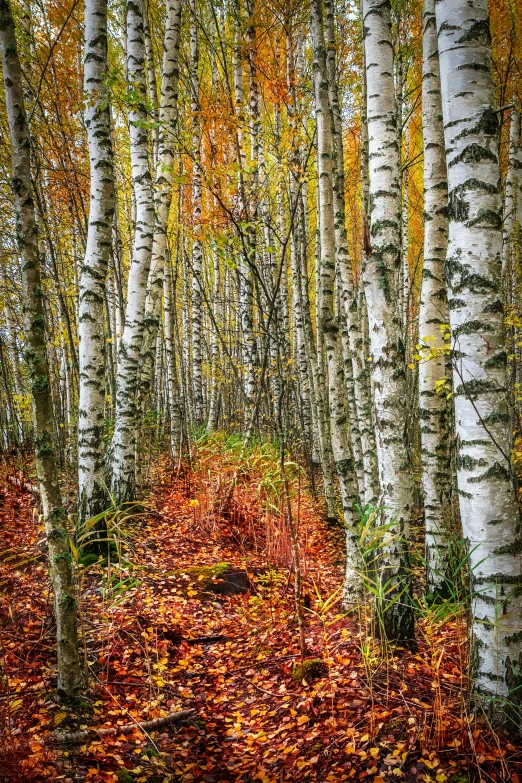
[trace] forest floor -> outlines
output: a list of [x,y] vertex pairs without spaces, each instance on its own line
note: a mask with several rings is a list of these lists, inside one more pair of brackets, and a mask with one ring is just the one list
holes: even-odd
[[[144,514],[130,521],[122,563],[79,568],[80,609],[85,657],[90,669],[90,688],[80,706],[71,709],[55,702],[54,626],[42,528],[32,495],[0,479],[0,650],[1,658],[0,781],[76,781],[132,783],[251,781],[410,781],[462,783],[468,780],[506,780],[517,783],[522,763],[522,747],[491,731],[483,719],[471,716],[467,707],[465,670],[468,642],[464,617],[457,614],[443,623],[427,610],[417,624],[417,650],[383,651],[370,635],[364,612],[346,617],[339,601],[343,572],[343,532],[325,524],[322,507],[292,464],[288,468],[293,518],[298,521],[306,610],[306,643],[310,659],[322,659],[327,667],[312,669],[300,682],[292,678],[293,666],[300,661],[288,527],[279,511],[284,486],[274,450],[261,446],[244,455],[238,472],[239,445],[218,435],[197,448],[189,465],[176,474],[158,467]],[[180,709],[193,710],[187,721],[147,733],[141,730],[65,745],[55,742],[52,731],[121,726],[155,718]],[[237,481],[232,501],[228,502],[231,484]]]

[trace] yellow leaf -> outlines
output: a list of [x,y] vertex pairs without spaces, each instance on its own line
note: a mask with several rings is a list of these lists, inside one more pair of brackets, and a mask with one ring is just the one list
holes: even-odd
[[308,716],[306,715],[302,715],[297,718],[297,725],[300,726],[304,724],[310,720]]
[[362,736],[360,740],[362,742],[360,743],[367,742],[369,740],[369,736],[370,735],[366,734]]
[[375,759],[379,757],[379,753],[380,753],[379,749],[375,747],[373,747],[369,749],[369,751],[370,755]]
[[447,776],[443,773],[438,773],[440,774],[436,775],[436,781],[439,783],[443,783],[447,780]]

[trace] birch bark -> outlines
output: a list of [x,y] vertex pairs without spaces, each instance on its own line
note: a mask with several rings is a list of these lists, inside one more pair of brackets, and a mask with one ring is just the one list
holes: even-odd
[[199,52],[197,10],[196,0],[191,0],[191,18],[190,39],[191,59],[190,74],[192,129],[192,213],[193,219],[192,228],[193,232],[192,249],[192,368],[194,417],[197,427],[203,423],[204,416],[202,358],[203,332],[203,260],[202,223],[201,128],[199,89]]
[[[256,395],[256,380],[255,375],[256,353],[253,314],[253,284],[251,267],[255,250],[255,239],[252,247],[252,232],[250,228],[246,233],[246,240],[240,256],[240,261],[238,270],[240,318],[244,348],[245,378],[245,392],[249,401],[253,402]],[[236,22],[234,56],[234,77],[235,111],[238,127],[237,134],[239,174],[238,203],[238,210],[241,221],[246,221],[246,200],[244,176],[247,161],[246,156],[244,103],[245,105],[244,88],[243,46],[241,26],[241,5],[240,0],[236,0]]]
[[106,382],[105,377],[106,354],[104,310],[106,281],[110,254],[115,200],[115,187],[109,104],[105,81],[108,66],[107,53],[107,0],[85,0],[85,39],[84,88],[86,103],[84,115],[88,136],[90,163],[90,208],[86,252],[80,272],[79,287],[79,379],[78,440],[79,499],[78,510],[80,519],[87,519],[100,513],[107,505],[103,443]]
[[520,133],[520,112],[513,108],[510,125],[508,170],[506,178],[504,202],[503,237],[502,262],[502,273],[508,302],[511,303],[513,292],[510,266],[512,249],[512,233],[516,222],[517,214],[517,188],[522,175],[518,168],[518,157]]
[[425,0],[423,23],[423,58],[422,113],[424,152],[424,259],[419,310],[419,341],[422,346],[420,354],[426,358],[419,363],[419,405],[423,487],[426,533],[427,593],[433,595],[445,595],[447,565],[448,533],[451,520],[451,483],[450,444],[451,421],[445,381],[447,364],[442,326],[449,323],[449,318],[444,270],[446,258],[448,225],[447,210],[447,179],[436,24],[435,19],[435,0]]
[[167,224],[172,201],[172,190],[175,148],[175,139],[178,123],[178,104],[179,58],[181,14],[181,0],[168,0],[160,94],[158,153],[154,186],[154,199],[155,213],[151,263],[149,274],[145,309],[143,341],[141,351],[141,396],[144,403],[149,394],[153,375],[154,363],[154,349],[161,322],[162,294],[164,281],[167,247]]
[[406,389],[404,350],[401,338],[402,331],[399,284],[401,269],[401,187],[393,72],[393,56],[389,0],[363,0],[363,34],[367,88],[370,218],[369,245],[363,276],[368,312],[372,365],[374,404],[374,418],[379,469],[380,503],[385,509],[383,522],[394,522],[386,534],[379,570],[380,583],[387,596],[380,602],[382,630],[388,639],[412,642],[414,635],[414,620],[411,602],[411,577],[407,547],[412,499],[412,479],[405,439],[404,404]]
[[46,343],[37,228],[31,182],[29,129],[27,124],[22,89],[22,73],[18,56],[14,23],[9,0],[0,0],[0,50],[2,61],[4,88],[12,156],[12,186],[15,204],[17,241],[22,261],[22,278],[24,313],[25,359],[30,377],[34,424],[35,461],[45,525],[51,577],[53,585],[57,640],[58,674],[57,688],[59,696],[76,697],[82,686],[77,629],[77,609],[72,561],[65,519],[66,515],[59,487],[56,467],[51,388]]
[[502,245],[500,178],[498,154],[498,117],[494,110],[489,23],[487,0],[438,0],[435,6],[440,64],[449,200],[449,231],[446,269],[452,338],[457,439],[457,475],[463,533],[470,552],[474,646],[473,655],[473,677],[475,689],[491,698],[491,710],[499,716],[511,713],[520,725],[522,642],[520,630],[522,595],[520,519],[512,480],[510,458],[511,444],[507,399],[506,355],[501,292],[501,267]]
[[363,347],[360,318],[352,267],[349,256],[346,226],[344,158],[341,111],[339,102],[337,73],[335,53],[336,49],[334,9],[333,0],[326,0],[325,5],[328,39],[327,60],[328,82],[332,119],[334,153],[334,185],[333,189],[336,244],[336,258],[342,303],[344,311],[340,318],[345,321],[348,340],[346,361],[351,360],[352,368],[346,368],[346,377],[349,408],[353,408],[357,416],[350,418],[351,437],[358,477],[360,477],[360,496],[364,504],[375,504],[378,497],[378,475],[375,436],[371,415],[371,397],[370,384]]
[[129,272],[125,323],[119,346],[115,430],[113,440],[113,459],[112,490],[118,503],[133,500],[135,487],[136,447],[136,433],[141,352],[143,340],[147,285],[151,262],[154,216],[154,206],[152,184],[148,157],[149,151],[147,126],[144,30],[143,9],[141,0],[128,0],[126,21],[127,39],[127,66],[129,82],[133,88],[128,108],[132,181],[136,210],[136,216],[131,265]]
[[361,589],[360,577],[362,566],[355,536],[356,516],[354,506],[359,497],[349,431],[349,427],[344,390],[344,376],[342,362],[342,339],[338,321],[334,312],[334,297],[336,266],[336,256],[333,180],[333,147],[331,115],[323,19],[322,0],[311,0],[314,87],[317,128],[317,150],[319,229],[320,245],[318,319],[318,342],[324,340],[325,347],[331,434],[331,448],[340,485],[346,531],[346,570],[343,591],[345,604],[349,604],[357,600]]

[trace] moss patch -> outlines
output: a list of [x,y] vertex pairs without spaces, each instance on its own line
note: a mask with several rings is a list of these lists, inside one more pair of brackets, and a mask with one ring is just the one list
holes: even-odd
[[328,665],[322,659],[317,658],[307,660],[301,663],[295,664],[291,674],[292,679],[297,682],[302,682],[304,679],[307,683],[325,676],[328,674]]

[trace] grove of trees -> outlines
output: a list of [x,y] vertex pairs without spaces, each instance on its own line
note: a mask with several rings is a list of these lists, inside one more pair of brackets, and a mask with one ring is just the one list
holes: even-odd
[[[106,510],[131,508],[150,492],[151,466],[166,458],[177,468],[190,458],[192,445],[219,431],[239,436],[245,449],[251,442],[275,442],[318,485],[327,523],[343,526],[346,542],[342,609],[348,617],[361,605],[373,613],[376,638],[393,649],[415,647],[418,592],[410,560],[412,531],[425,542],[421,593],[428,606],[449,602],[463,589],[471,642],[469,669],[473,695],[494,725],[522,728],[522,536],[519,489],[522,363],[522,151],[520,132],[522,4],[517,0],[353,0],[0,0],[1,99],[0,104],[0,450],[6,465],[22,457],[36,477],[55,603],[58,695],[69,702],[84,691],[74,550],[101,554],[107,549]],[[370,563],[360,546],[360,528],[372,516],[379,546]],[[74,486],[74,500],[64,498],[64,475]],[[291,527],[296,558],[299,534]]]

